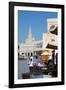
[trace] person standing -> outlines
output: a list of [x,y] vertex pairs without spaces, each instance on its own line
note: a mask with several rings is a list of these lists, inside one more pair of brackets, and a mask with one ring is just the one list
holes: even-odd
[[54,65],[55,55],[55,50],[53,50],[52,53],[52,61]]

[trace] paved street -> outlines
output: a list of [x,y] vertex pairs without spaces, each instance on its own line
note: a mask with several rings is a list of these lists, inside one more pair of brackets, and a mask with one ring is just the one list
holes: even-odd
[[[28,60],[18,60],[18,79],[23,79],[23,75],[25,77],[26,76],[26,78],[31,78],[31,79],[34,79],[34,78],[51,78],[52,76],[47,74],[46,72],[42,72],[42,70],[41,69],[39,69],[39,67],[38,68],[37,67],[34,67],[32,68],[33,70],[32,70],[32,73],[28,64]],[[46,68],[42,68],[42,69],[46,69]],[[41,70],[41,71],[40,71]],[[44,70],[45,71],[45,70]],[[28,76],[28,77],[27,76]]]

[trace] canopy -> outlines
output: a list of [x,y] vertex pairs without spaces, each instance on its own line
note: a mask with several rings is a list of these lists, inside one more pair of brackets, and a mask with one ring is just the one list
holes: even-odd
[[57,49],[58,47],[54,45],[49,44],[45,47],[47,48],[52,49]]
[[58,30],[57,26],[53,31],[49,31],[53,34],[58,35],[57,28]]
[[50,55],[49,52],[44,52],[40,55]]

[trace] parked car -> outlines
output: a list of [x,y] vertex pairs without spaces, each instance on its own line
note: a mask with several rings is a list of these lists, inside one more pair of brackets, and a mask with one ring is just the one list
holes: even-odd
[[33,66],[41,67],[45,67],[46,66],[38,56],[31,56],[28,64],[30,68],[31,67],[35,67]]

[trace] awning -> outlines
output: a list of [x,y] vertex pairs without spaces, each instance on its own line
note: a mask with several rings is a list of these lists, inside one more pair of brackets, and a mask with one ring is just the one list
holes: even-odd
[[49,44],[45,47],[47,48],[52,49],[57,49],[59,47]]
[[52,34],[58,35],[58,30],[57,26],[54,30],[50,31]]
[[47,52],[44,52],[40,55],[51,55]]

